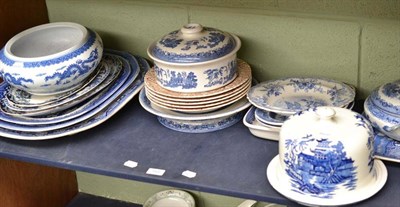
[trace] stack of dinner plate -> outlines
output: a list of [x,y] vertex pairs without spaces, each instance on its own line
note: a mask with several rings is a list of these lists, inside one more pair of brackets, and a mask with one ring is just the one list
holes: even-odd
[[289,116],[302,111],[320,106],[329,106],[346,108],[351,109],[354,105],[355,91],[354,87],[342,82],[330,79],[322,78],[286,78],[262,82],[252,87],[246,96],[253,106],[248,111],[243,119],[243,123],[247,126],[252,134],[258,137],[273,140],[279,140],[279,133],[282,125]]
[[238,73],[235,79],[225,86],[208,91],[202,92],[179,92],[168,90],[157,83],[155,79],[154,69],[150,69],[146,74],[144,80],[145,86],[139,96],[139,101],[144,108],[151,113],[156,115],[161,124],[169,128],[177,131],[193,133],[201,133],[214,131],[226,128],[240,121],[243,116],[242,111],[251,105],[245,97],[251,87],[252,79],[250,66],[242,60],[238,60]]
[[72,90],[66,92],[46,95],[40,94],[33,94],[15,87],[3,81],[0,86],[0,126],[0,136],[17,139],[32,140],[39,140],[56,138],[77,133],[94,127],[105,121],[118,111],[142,89],[144,82],[144,75],[150,67],[144,58],[138,56],[134,56],[126,52],[111,50],[105,50],[99,63],[91,75],[86,79],[77,87]]
[[147,111],[156,115],[161,124],[171,129],[182,132],[197,133],[209,132],[226,128],[238,122],[242,116],[242,111],[251,104],[246,100],[246,95],[251,86],[252,80],[250,67],[245,61],[237,59],[236,54],[241,44],[240,39],[236,36],[220,30],[203,26],[194,22],[183,26],[180,30],[173,31],[150,45],[147,52],[149,56],[154,62],[154,67],[145,75],[145,88],[140,95],[140,102]]

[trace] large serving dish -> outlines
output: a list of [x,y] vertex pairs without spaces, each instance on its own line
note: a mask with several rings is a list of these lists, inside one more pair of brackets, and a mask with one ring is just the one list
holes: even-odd
[[[20,125],[10,122],[0,122],[0,136],[16,139],[31,140],[41,140],[57,138],[81,132],[97,126],[107,120],[116,113],[136,95],[144,85],[143,81],[145,72],[150,68],[146,60],[138,56],[133,56],[127,53],[118,51],[107,50],[107,53],[118,56],[127,60],[132,71],[130,74],[135,74],[135,70],[140,70],[139,74],[136,79],[132,80],[129,76],[116,91],[105,92],[111,95],[95,107],[89,110],[88,108],[84,113],[74,119],[69,119],[71,121],[46,124],[43,123],[36,126]],[[10,127],[11,125],[18,128],[12,129]]]
[[345,107],[353,101],[356,93],[352,87],[344,83],[330,79],[318,78],[286,78],[277,80],[263,82],[251,88],[247,96],[250,102],[257,107],[264,110],[286,115],[290,115],[297,112],[320,106],[324,106]]
[[145,89],[142,89],[139,95],[139,101],[143,108],[147,111],[157,116],[160,123],[168,128],[172,129],[172,130],[190,133],[203,133],[210,132],[223,129],[231,126],[241,120],[243,114],[241,112],[250,106],[250,104],[245,97],[228,106],[219,110],[207,113],[192,114],[182,113],[177,112],[163,108],[159,107],[151,102],[147,97]]
[[374,157],[378,159],[394,162],[396,162],[400,163],[400,141],[399,141],[392,139],[384,134],[381,133],[376,131],[374,139],[375,153]]
[[[0,102],[5,104],[2,109],[6,114],[13,115],[17,114],[23,116],[45,116],[49,114],[53,114],[66,109],[70,108],[83,102],[94,96],[110,85],[113,82],[117,79],[123,66],[122,62],[117,58],[106,57],[102,59],[104,68],[104,70],[99,69],[100,71],[97,75],[95,79],[89,84],[83,87],[75,93],[70,96],[63,98],[58,101],[53,102],[46,105],[29,107],[21,107],[10,104],[6,95],[4,99]],[[132,77],[136,78],[137,74]]]
[[267,177],[273,187],[283,195],[300,203],[315,206],[335,206],[351,204],[369,198],[378,192],[385,184],[387,177],[386,168],[382,162],[374,159],[373,130],[369,123],[362,115],[347,109],[336,107],[318,107],[297,113],[284,122],[280,131],[279,150],[279,155],[270,162],[267,171]]
[[16,35],[7,42],[5,46],[0,52],[0,66],[1,74],[6,82],[15,87],[33,94],[45,95],[61,93],[72,90],[80,85],[95,69],[102,57],[103,51],[103,45],[100,36],[94,31],[76,23],[66,22],[59,22],[40,25],[26,30]]
[[181,29],[171,32],[149,46],[147,52],[150,58],[154,61],[154,65],[157,83],[162,87],[172,91],[183,92],[196,92],[207,91],[222,87],[234,80],[236,76],[237,66],[236,54],[241,45],[240,39],[236,36],[213,28],[205,27],[199,24],[192,23],[183,26]]

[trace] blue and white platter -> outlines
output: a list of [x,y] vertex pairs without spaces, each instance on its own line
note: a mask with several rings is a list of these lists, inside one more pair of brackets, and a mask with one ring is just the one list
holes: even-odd
[[[95,79],[92,83],[87,85],[88,90],[81,90],[71,96],[64,98],[60,100],[47,105],[35,107],[21,107],[13,106],[8,104],[7,98],[2,99],[4,106],[2,109],[6,114],[10,115],[33,116],[43,116],[56,113],[72,107],[92,97],[104,89],[118,78],[123,66],[122,61],[117,57],[109,56],[105,55],[102,61],[103,68],[105,68],[104,72],[100,72],[98,76],[103,76],[97,80]],[[132,77],[136,78],[135,73]]]
[[355,99],[355,89],[344,83],[330,79],[318,78],[284,78],[286,79],[281,79],[263,82],[251,88],[247,96],[250,102],[257,107],[265,110],[286,115],[290,115],[300,111],[321,106],[326,106],[345,107]]
[[170,129],[177,131],[189,133],[202,133],[211,132],[227,128],[240,121],[243,115],[242,111],[249,107],[250,104],[245,97],[230,105],[223,108],[219,110],[207,113],[192,114],[184,113],[177,112],[159,107],[151,103],[151,101],[147,98],[145,89],[142,89],[139,95],[139,101],[143,108],[147,111],[157,116],[159,122],[164,126]]
[[375,153],[374,157],[378,159],[394,162],[396,162],[400,163],[400,141],[395,140],[390,138],[382,133],[378,132],[376,132],[374,138],[374,143]]
[[303,205],[310,206],[339,206],[353,204],[365,200],[369,198],[375,194],[383,187],[386,182],[388,174],[384,163],[380,160],[374,159],[374,167],[376,171],[376,179],[373,179],[369,182],[364,184],[363,186],[351,191],[346,192],[346,195],[337,195],[330,197],[314,197],[310,195],[305,194],[301,192],[293,190],[292,186],[293,187],[289,177],[286,174],[282,168],[280,163],[279,154],[272,159],[267,168],[266,173],[269,182],[273,188],[286,197]]
[[30,107],[34,108],[53,104],[54,102],[58,102],[66,98],[73,98],[70,96],[79,97],[79,94],[83,94],[89,91],[95,87],[103,81],[108,75],[109,71],[109,67],[105,67],[104,63],[101,61],[96,72],[96,74],[91,77],[89,77],[87,81],[83,83],[81,87],[79,87],[74,90],[65,93],[52,95],[35,95],[14,87],[10,85],[7,89],[7,93],[5,97],[7,101],[10,105],[23,108],[26,107]]
[[[44,124],[33,126],[17,124],[0,121],[0,136],[16,139],[29,140],[39,140],[52,139],[74,134],[94,127],[104,122],[116,113],[132,99],[140,90],[144,85],[143,80],[145,72],[150,68],[147,62],[144,58],[137,56],[133,56],[128,53],[111,50],[107,50],[105,54],[116,56],[128,61],[129,64],[123,67],[133,71],[121,85],[116,86],[117,90],[110,90],[115,86],[111,84],[110,88],[106,89],[103,99],[99,98],[97,102],[93,103],[95,107],[91,106],[87,106],[83,113],[75,118],[65,122],[59,122],[51,124]],[[132,78],[136,70],[138,74],[137,78]],[[115,80],[118,82],[119,79]]]
[[[29,117],[12,115],[5,111],[4,110],[4,106],[0,107],[0,119],[7,122],[19,124],[24,125],[41,125],[54,124],[62,122],[73,119],[82,115],[95,108],[110,97],[115,92],[126,82],[133,70],[130,70],[129,64],[125,59],[120,58],[124,65],[120,74],[116,81],[106,89],[91,99],[76,106],[60,112],[49,115],[36,117]],[[103,59],[104,58],[111,58],[114,56],[112,54],[104,55]],[[134,79],[130,79],[131,83]],[[136,70],[139,70],[137,65]],[[2,98],[0,95],[0,101]],[[136,72],[132,73],[135,74]]]

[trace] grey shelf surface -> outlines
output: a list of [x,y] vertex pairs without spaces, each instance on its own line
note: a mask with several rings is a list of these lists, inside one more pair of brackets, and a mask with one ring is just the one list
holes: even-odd
[[[240,122],[226,129],[210,133],[196,134],[190,134],[173,131],[164,127],[158,123],[156,117],[142,109],[136,97],[120,111],[110,119],[95,128],[70,136],[51,140],[39,141],[26,141],[0,138],[0,157],[7,158],[61,168],[98,174],[132,180],[171,186],[171,187],[205,192],[294,206],[298,205],[287,199],[275,191],[268,182],[265,174],[267,166],[271,159],[278,154],[278,147],[277,142],[254,137],[244,125]],[[381,191],[367,200],[351,206],[397,206],[400,202],[400,191],[400,163],[385,162],[389,175],[387,183]],[[147,175],[146,171],[150,168],[165,169],[164,176]],[[129,168],[123,165],[128,159],[138,163],[137,168]],[[196,177],[190,178],[181,175],[186,169],[197,173]]]

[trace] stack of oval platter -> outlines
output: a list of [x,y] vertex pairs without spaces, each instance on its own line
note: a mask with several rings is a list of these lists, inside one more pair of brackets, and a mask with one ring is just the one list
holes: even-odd
[[322,78],[302,78],[287,78],[262,82],[252,87],[247,94],[247,98],[253,106],[248,111],[243,119],[243,123],[247,126],[252,134],[258,137],[273,140],[279,140],[279,134],[281,126],[289,116],[302,111],[320,106],[333,106],[351,109],[354,105],[355,91],[354,87],[342,82],[330,79]]
[[5,82],[1,83],[0,88],[0,100],[1,104],[0,109],[0,136],[17,139],[32,140],[39,140],[56,138],[77,133],[94,127],[104,122],[116,113],[138,93],[144,84],[144,75],[150,67],[144,58],[138,56],[134,56],[126,52],[111,50],[105,50],[100,62],[93,74],[78,87],[69,92],[50,95],[37,95],[28,93],[12,86]]
[[238,73],[235,79],[230,83],[223,87],[203,92],[177,92],[166,89],[156,83],[153,68],[146,73],[144,81],[145,85],[139,96],[139,100],[144,109],[157,116],[160,123],[168,128],[178,131],[192,133],[201,133],[210,132],[226,128],[240,121],[243,116],[243,111],[251,105],[245,97],[251,86],[252,79],[250,66],[242,60],[238,60]]

